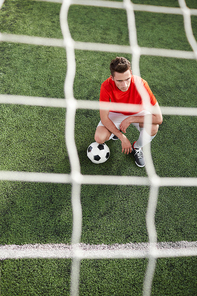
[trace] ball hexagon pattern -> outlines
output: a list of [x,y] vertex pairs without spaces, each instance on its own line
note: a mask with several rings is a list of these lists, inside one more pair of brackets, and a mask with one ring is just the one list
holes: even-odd
[[100,144],[96,142],[92,142],[87,149],[87,155],[88,157],[93,163],[98,164],[105,163],[103,162],[107,161],[110,155],[110,151],[108,146],[105,143],[101,144]]

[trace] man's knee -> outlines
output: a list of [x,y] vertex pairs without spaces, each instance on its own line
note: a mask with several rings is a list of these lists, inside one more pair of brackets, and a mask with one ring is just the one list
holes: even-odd
[[110,139],[108,138],[110,137],[105,137],[104,135],[95,133],[95,137],[94,138],[97,143],[101,144]]
[[159,125],[158,124],[154,124],[152,125],[150,126],[152,127],[144,125],[146,132],[152,136],[155,136],[157,134],[159,127]]
[[109,131],[104,128],[98,127],[96,130],[94,138],[96,142],[100,144],[103,143],[109,139],[110,135]]
[[96,142],[100,144],[103,143],[104,143],[104,141],[102,137],[103,136],[96,133],[95,134],[94,138]]
[[151,134],[151,136],[153,136],[157,134],[159,127],[159,125],[158,124],[154,125],[156,124],[152,125]]

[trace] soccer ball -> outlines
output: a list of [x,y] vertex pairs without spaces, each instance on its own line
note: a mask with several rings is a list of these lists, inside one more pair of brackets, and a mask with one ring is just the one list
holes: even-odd
[[103,163],[108,160],[109,156],[110,156],[110,152],[109,148],[105,143],[103,144],[99,144],[96,142],[92,142],[94,143],[90,144],[87,150],[87,155],[88,157],[93,163],[98,164]]

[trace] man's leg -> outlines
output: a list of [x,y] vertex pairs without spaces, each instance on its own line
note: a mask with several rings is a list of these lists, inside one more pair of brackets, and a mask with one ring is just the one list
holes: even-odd
[[158,130],[159,125],[152,125],[150,130],[149,130],[141,126],[140,129],[140,134],[138,140],[135,142],[133,144],[132,148],[133,148],[132,152],[134,156],[136,165],[140,167],[144,167],[145,165],[144,157],[143,156],[143,152],[141,148],[145,145],[151,142],[156,135]]
[[[95,136],[95,138],[94,136],[96,142],[101,144],[102,143],[111,139],[115,140],[118,139],[114,134],[113,134],[103,125],[101,121],[100,121],[96,129]],[[119,129],[120,124],[127,116],[124,115],[120,113],[109,112],[109,119],[113,122],[117,129]]]
[[134,147],[136,148],[140,148],[144,146],[153,140],[153,139],[156,135],[158,131],[159,125],[153,125],[152,124],[151,129],[147,129],[142,126],[144,125],[139,125],[140,129],[140,134],[138,140],[135,142]]
[[94,138],[95,138],[95,141],[100,144],[104,143],[105,142],[110,139],[111,133],[107,128],[103,126],[97,126]]

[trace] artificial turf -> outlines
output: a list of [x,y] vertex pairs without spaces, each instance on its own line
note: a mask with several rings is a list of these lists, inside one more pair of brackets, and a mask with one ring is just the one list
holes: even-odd
[[[72,230],[71,184],[52,184],[0,181],[0,244],[71,243]],[[70,165],[65,143],[65,110],[60,108],[40,107],[0,104],[1,133],[0,138],[1,155],[0,170],[36,172],[70,173]],[[148,241],[145,218],[149,193],[149,186],[133,186],[81,185],[81,200],[83,213],[82,242],[88,244],[140,243]],[[8,43],[0,43],[1,57],[1,94],[62,98],[67,63],[65,50],[61,48]],[[15,295],[69,295],[71,260],[21,259],[1,261],[0,266],[1,273],[0,292],[2,296]],[[196,117],[164,115],[164,121],[151,146],[153,160],[156,172],[160,177],[196,177],[196,141],[195,137]],[[196,107],[196,60],[141,56],[140,62],[141,76],[146,79],[161,106],[186,107]],[[133,259],[109,260],[85,260],[81,261],[80,295],[141,295],[144,276],[147,264],[147,259]],[[196,213],[197,205],[195,188],[187,187],[160,187],[155,220],[159,242],[196,241]],[[68,19],[72,37],[78,41],[96,42],[125,45],[129,45],[126,15],[125,10],[72,5],[69,10]],[[56,38],[62,38],[59,20],[60,4],[22,0],[6,0],[1,9],[1,32]],[[111,153],[110,159],[102,165],[93,165],[86,156],[86,150],[89,144],[94,141],[94,132],[99,119],[99,110],[78,109],[76,113],[75,126],[75,138],[82,174],[134,176],[147,176],[146,171],[135,166],[132,156],[122,154],[120,141],[108,142]],[[185,35],[183,18],[179,15],[155,14],[135,11],[138,42],[140,46],[184,50],[192,50]],[[196,273],[196,257],[180,258],[158,259],[151,295],[193,295],[197,294]],[[100,85],[109,75],[109,63],[118,53],[93,52],[76,50],[76,73],[74,85],[74,94],[76,99],[98,101]],[[178,7],[178,1],[134,0],[134,4],[146,4]],[[129,128],[127,135],[133,142],[139,135],[135,129]],[[193,36],[197,36],[197,17],[192,15]],[[188,8],[197,8],[197,4],[191,0],[187,1]],[[131,59],[129,55],[124,56]]]

